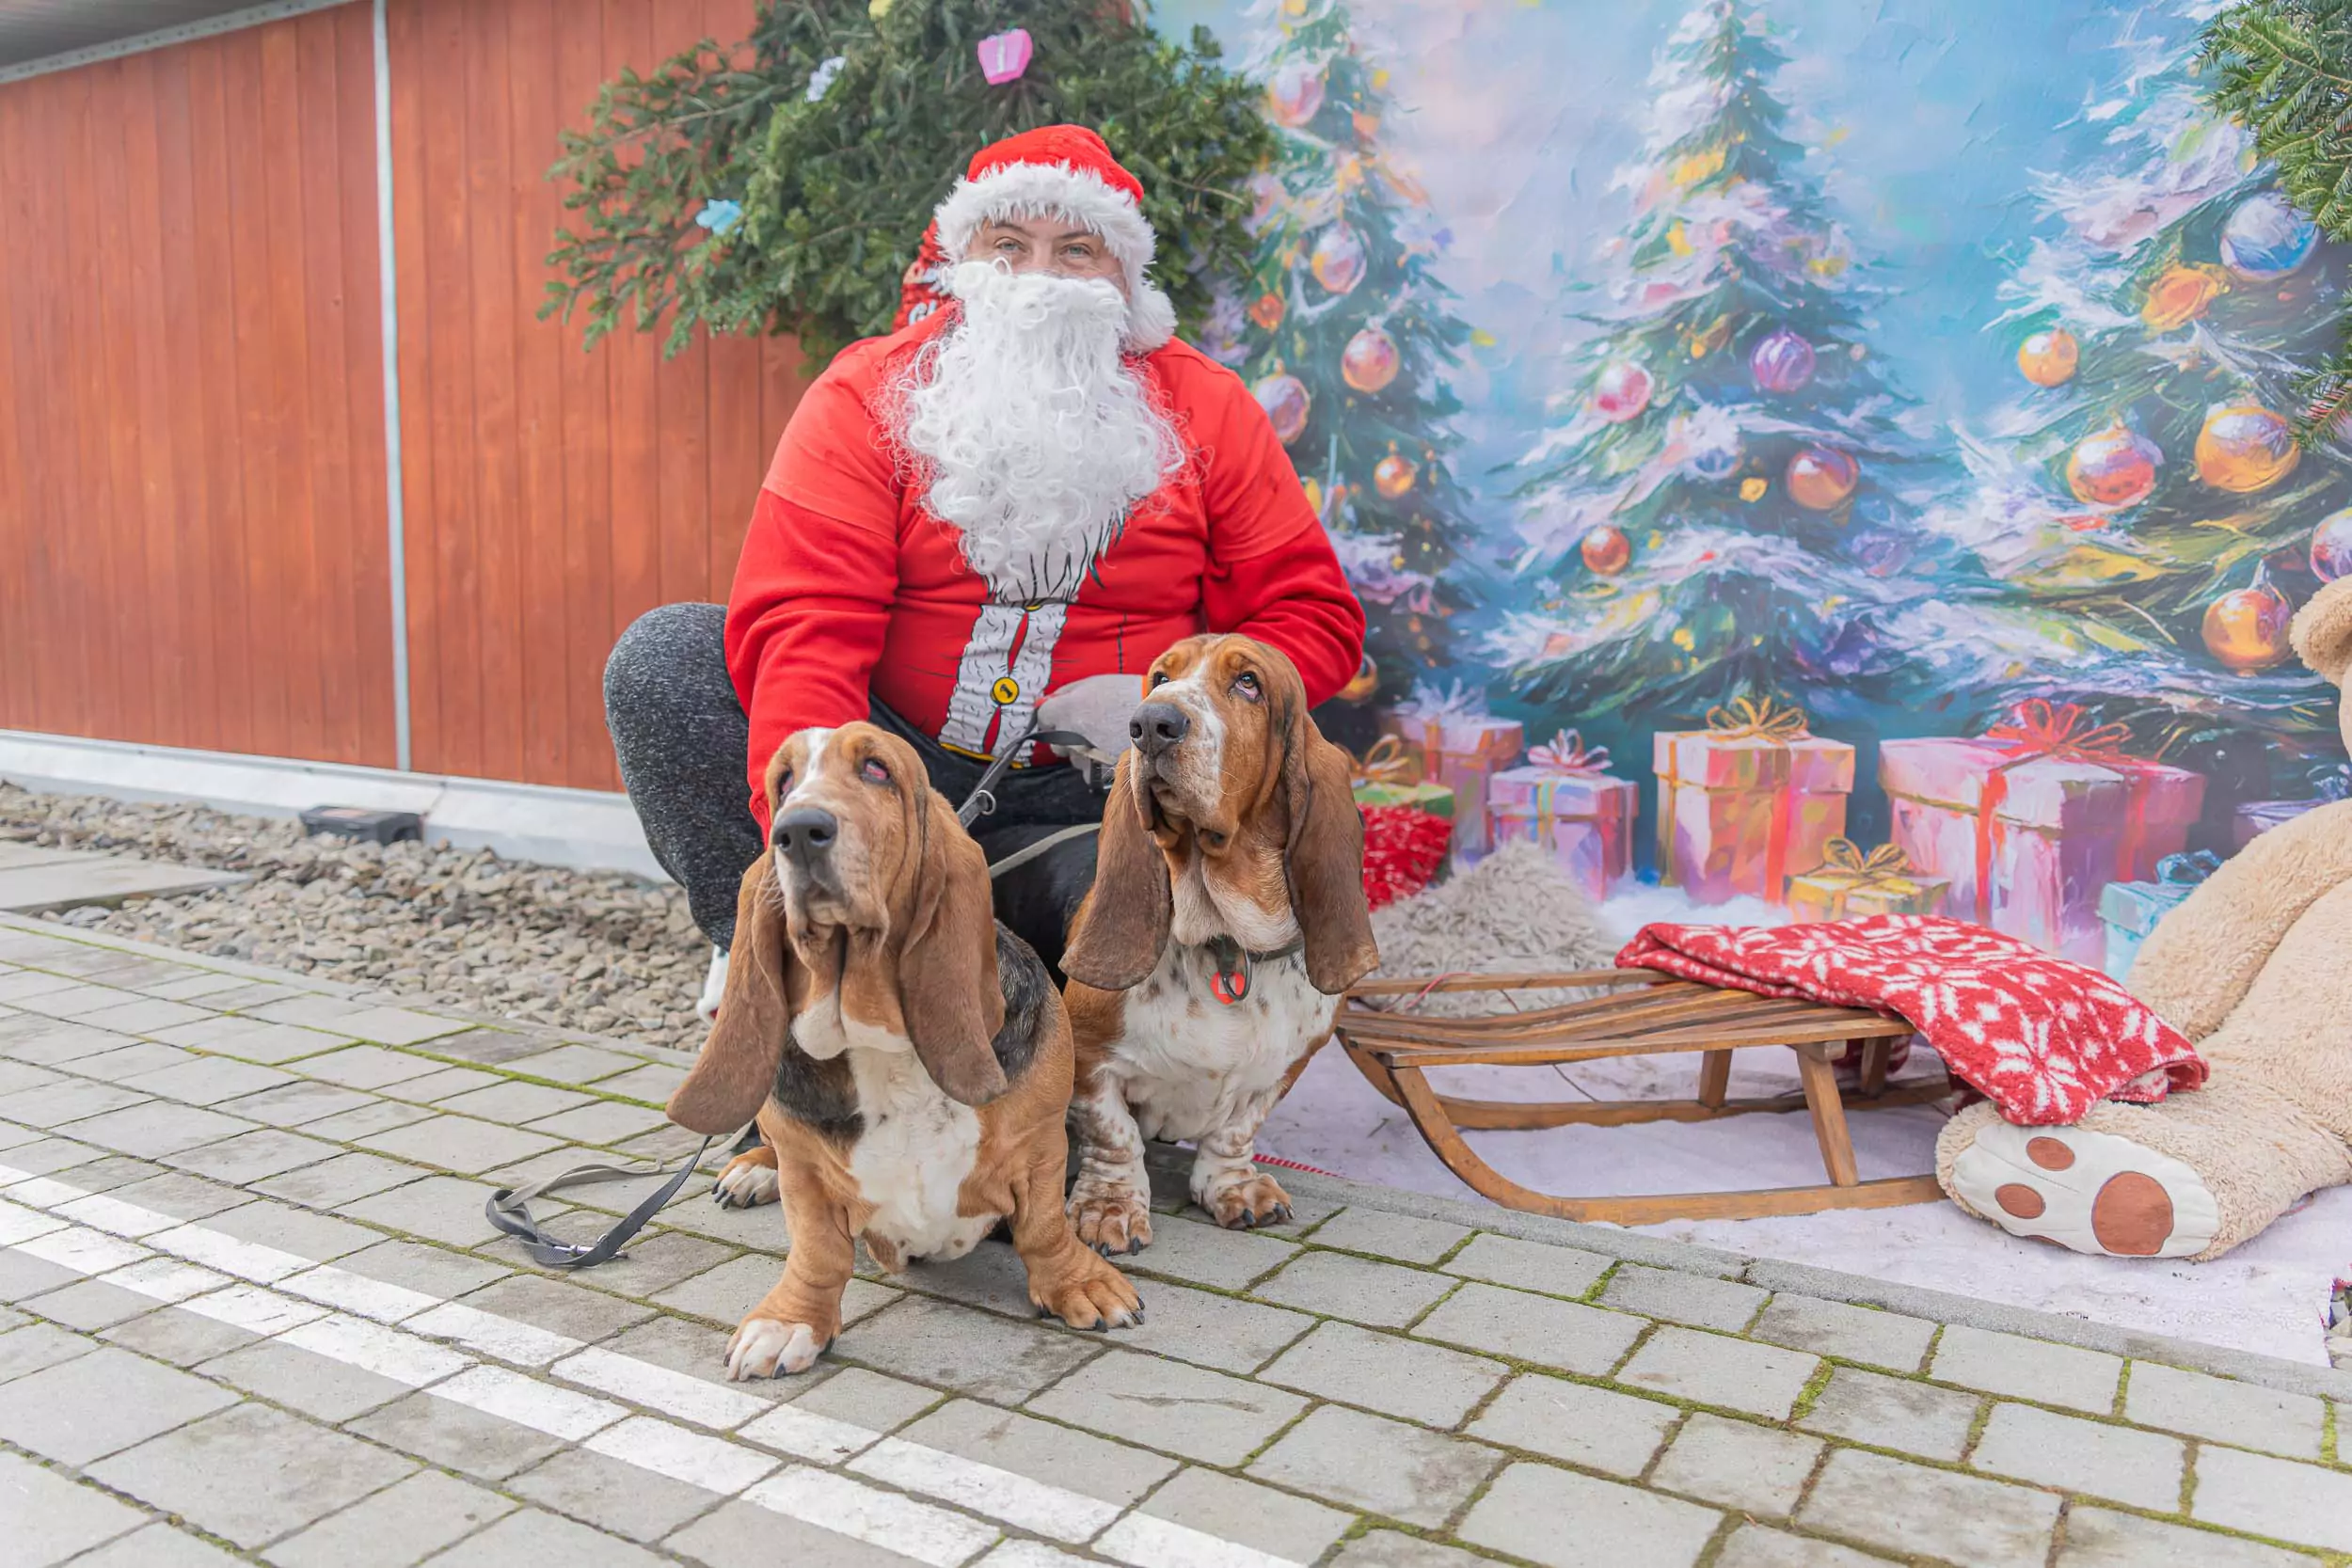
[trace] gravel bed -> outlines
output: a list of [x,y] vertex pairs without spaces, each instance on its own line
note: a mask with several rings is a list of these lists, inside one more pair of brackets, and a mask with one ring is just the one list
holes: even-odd
[[251,880],[224,890],[69,911],[47,918],[71,926],[316,975],[417,1003],[697,1050],[704,1031],[692,1009],[711,957],[679,889],[625,874],[584,872],[502,859],[491,852],[408,843],[386,847],[305,832],[295,820],[231,815],[198,805],[129,803],[95,797],[35,794],[0,782],[0,840],[127,855],[245,873]]

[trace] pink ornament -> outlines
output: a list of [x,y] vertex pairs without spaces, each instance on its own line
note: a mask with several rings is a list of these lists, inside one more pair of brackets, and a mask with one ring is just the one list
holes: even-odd
[[1638,417],[1648,404],[1655,385],[1650,373],[1639,364],[1621,360],[1605,365],[1596,380],[1590,402],[1593,410],[1610,423],[1623,423]]
[[1324,289],[1334,294],[1346,294],[1363,279],[1367,264],[1367,254],[1361,237],[1344,222],[1334,222],[1319,232],[1309,257],[1311,273]]
[[1288,446],[1305,431],[1310,414],[1310,395],[1304,384],[1293,375],[1278,370],[1275,373],[1262,379],[1253,386],[1253,393],[1266,414],[1279,441]]
[[1001,85],[1021,78],[1031,61],[1033,54],[1033,40],[1025,28],[1015,28],[982,40],[977,45],[977,57],[985,79],[990,85]]
[[1784,326],[1769,334],[1756,344],[1751,356],[1751,372],[1758,387],[1768,392],[1784,394],[1796,391],[1809,383],[1816,370],[1816,352],[1804,337]]
[[2352,508],[2331,514],[2316,526],[2311,539],[2309,559],[2312,572],[2324,581],[2333,581],[2352,575]]

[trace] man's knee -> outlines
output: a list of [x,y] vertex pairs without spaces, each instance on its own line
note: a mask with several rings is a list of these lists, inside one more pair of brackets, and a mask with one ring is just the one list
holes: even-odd
[[716,604],[682,603],[658,607],[640,615],[617,639],[604,670],[603,688],[608,723],[618,731],[632,719],[675,702],[679,691],[704,666],[714,666],[724,678],[724,607]]

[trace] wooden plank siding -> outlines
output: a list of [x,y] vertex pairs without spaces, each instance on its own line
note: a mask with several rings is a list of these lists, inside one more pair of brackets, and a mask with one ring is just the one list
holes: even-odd
[[583,354],[578,330],[537,319],[562,193],[546,179],[561,127],[580,124],[598,85],[627,64],[645,69],[700,38],[739,39],[749,29],[752,0],[394,0],[389,12],[415,768],[423,770],[596,788],[619,786],[601,717],[601,667],[614,638],[641,611],[667,601],[723,598],[771,450],[801,391],[792,345],[739,339],[697,343],[664,361],[657,335],[622,334]]
[[359,3],[0,87],[0,728],[389,766],[394,749],[382,412],[371,15]]
[[[354,4],[0,87],[0,728],[386,767],[395,763],[372,5]],[[662,360],[658,335],[622,334],[583,354],[578,330],[537,319],[562,193],[546,179],[563,126],[580,124],[599,84],[627,65],[647,68],[702,37],[742,38],[754,0],[389,0],[388,10],[413,768],[423,771],[595,788],[619,786],[601,715],[601,665],[619,630],[652,605],[723,596],[769,454],[803,386],[790,342],[731,339]]]

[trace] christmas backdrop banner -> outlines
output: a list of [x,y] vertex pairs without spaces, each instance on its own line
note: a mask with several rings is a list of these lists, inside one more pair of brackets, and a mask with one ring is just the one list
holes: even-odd
[[[1203,343],[1253,387],[1327,525],[1371,619],[1370,667],[1327,720],[1359,752],[1385,731],[1426,751],[1429,692],[1447,691],[1482,722],[1477,766],[1454,768],[1458,803],[1527,763],[1492,747],[1570,730],[1618,759],[1670,756],[1677,765],[1640,782],[1635,874],[1697,907],[1736,897],[1805,911],[1820,903],[1826,836],[1900,848],[1921,887],[1948,883],[1947,907],[2097,961],[2102,887],[2153,875],[2117,845],[2231,853],[2254,814],[2307,810],[2344,762],[2328,689],[2291,656],[2287,621],[2322,582],[2352,572],[2352,426],[2299,450],[2290,435],[2296,376],[2328,356],[2351,260],[2288,206],[2244,131],[2207,109],[2194,65],[2201,0],[2141,6],[2062,0],[1169,0],[1152,14],[1172,36],[1204,24],[1260,82],[1279,151],[1248,187],[1255,264],[1224,283]],[[1796,851],[1711,876],[1696,813],[1729,809],[1689,784],[1708,756],[1710,713],[1802,713],[1805,747],[1852,756],[1852,797]],[[2001,742],[2019,712],[2065,712],[2097,750]],[[1482,850],[1485,826],[1456,805],[1455,852]],[[2025,786],[2047,774],[2065,786],[2044,803]],[[1979,812],[1985,778],[2015,787]]]

